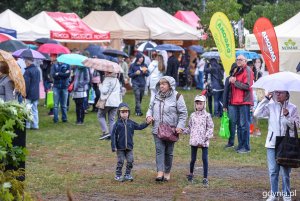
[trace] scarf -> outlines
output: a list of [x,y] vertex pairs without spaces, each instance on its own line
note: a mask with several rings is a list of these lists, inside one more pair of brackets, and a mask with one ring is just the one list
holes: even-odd
[[158,95],[159,99],[163,100],[167,97],[171,96],[173,92],[173,90],[168,90],[168,91],[164,93],[161,91],[158,92]]

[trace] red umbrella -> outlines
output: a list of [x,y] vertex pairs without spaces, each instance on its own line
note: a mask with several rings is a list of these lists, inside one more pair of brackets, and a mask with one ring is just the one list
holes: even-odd
[[41,53],[57,54],[69,54],[70,52],[71,51],[67,48],[59,44],[45,44],[41,45],[38,49],[38,51],[43,52]]
[[14,38],[14,37],[4,33],[0,33],[0,42],[3,42],[9,40],[16,40],[16,38]]

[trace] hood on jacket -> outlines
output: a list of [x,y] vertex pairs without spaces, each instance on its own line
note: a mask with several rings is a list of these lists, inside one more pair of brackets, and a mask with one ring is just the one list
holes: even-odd
[[124,110],[128,110],[128,119],[130,115],[130,109],[127,103],[120,103],[118,107],[117,113],[118,115],[119,120],[121,118],[120,115],[120,111]]
[[194,110],[197,111],[196,109],[196,105],[195,102],[198,101],[205,102],[204,107],[204,109],[202,110],[206,111],[206,96],[202,95],[196,95],[194,99]]
[[163,76],[163,78],[162,76],[158,82],[157,81],[156,87],[155,87],[157,91],[160,91],[160,81],[163,79],[167,80],[172,90],[175,90],[176,88],[176,82],[174,78],[170,76]]
[[143,62],[140,64],[143,65],[145,61],[145,58],[142,53],[138,52],[136,55],[135,63],[137,63],[140,58],[143,58]]

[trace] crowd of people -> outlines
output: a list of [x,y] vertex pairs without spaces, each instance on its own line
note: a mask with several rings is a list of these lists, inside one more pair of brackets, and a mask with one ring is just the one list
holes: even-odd
[[[185,134],[190,134],[191,157],[189,173],[186,178],[192,182],[194,177],[194,168],[198,149],[202,149],[203,173],[203,185],[208,187],[208,152],[209,142],[213,135],[214,124],[212,118],[220,118],[224,112],[228,112],[229,116],[230,137],[225,148],[233,148],[235,144],[235,136],[237,132],[237,141],[236,152],[240,154],[249,153],[251,149],[250,142],[250,133],[260,134],[256,118],[269,117],[268,133],[266,141],[267,153],[267,160],[272,194],[267,201],[271,201],[277,199],[279,171],[282,171],[283,181],[284,200],[290,200],[290,169],[278,165],[275,161],[275,136],[284,135],[288,125],[292,136],[294,122],[300,128],[300,120],[296,106],[289,102],[289,91],[277,91],[263,95],[252,91],[252,84],[262,77],[262,60],[258,58],[250,62],[244,55],[238,55],[236,61],[231,67],[229,76],[225,78],[223,64],[216,58],[206,59],[194,52],[187,50],[181,54],[171,51],[152,52],[150,60],[146,53],[137,52],[134,59],[119,57],[114,61],[122,67],[123,73],[104,72],[81,66],[72,66],[56,61],[57,55],[50,55],[51,59],[38,63],[31,58],[24,58],[25,66],[24,78],[26,86],[26,97],[22,97],[30,107],[33,115],[33,120],[26,122],[26,129],[39,129],[38,107],[40,87],[40,83],[42,79],[45,92],[53,91],[54,105],[48,113],[53,116],[53,122],[58,123],[60,119],[64,123],[68,121],[69,100],[71,96],[75,102],[76,114],[76,125],[83,125],[85,116],[88,112],[90,98],[91,100],[92,112],[96,112],[102,133],[99,139],[111,139],[111,145],[112,151],[117,153],[117,163],[115,180],[120,181],[133,180],[131,173],[133,165],[133,138],[134,130],[141,130],[152,124],[152,131],[156,152],[156,163],[157,175],[155,179],[158,182],[170,181],[175,141],[166,140],[159,137],[161,124],[165,123],[171,127],[174,135]],[[14,99],[14,85],[8,76],[9,66],[4,62],[0,62],[0,98],[7,102]],[[127,104],[123,103],[124,87],[130,84],[134,93],[135,101],[134,115],[139,116],[145,116],[145,123],[138,124],[130,119],[131,110]],[[190,116],[187,126],[188,113],[184,98],[177,90],[180,86],[184,90],[189,90],[193,87],[203,91],[196,94],[194,100],[194,111]],[[149,108],[144,115],[141,105],[144,95],[149,89],[151,93]],[[98,100],[105,100],[105,107],[98,108]],[[125,175],[122,177],[122,168],[125,160],[127,160]],[[59,118],[59,107],[61,112],[61,118]],[[251,131],[251,124],[255,125]]]

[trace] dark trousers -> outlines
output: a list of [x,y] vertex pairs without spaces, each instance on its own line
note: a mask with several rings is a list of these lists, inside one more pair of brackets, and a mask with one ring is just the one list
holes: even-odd
[[99,85],[95,83],[94,82],[92,86],[95,92],[95,98],[93,106],[93,110],[98,108],[95,107],[97,106],[96,105],[100,97],[100,91],[98,86]]
[[135,97],[135,112],[137,113],[141,113],[141,105],[142,99],[144,95],[144,93],[145,87],[143,87],[133,86],[134,93]]
[[207,95],[207,100],[209,111],[210,114],[213,115],[212,110],[212,101],[213,97],[212,99],[213,96],[211,95]]
[[125,175],[130,175],[133,167],[134,158],[133,157],[133,151],[131,150],[117,150],[117,158],[118,160],[116,170],[116,176],[121,176],[122,174],[122,170],[124,162],[125,158],[127,162],[126,167]]
[[222,115],[222,105],[220,104],[223,104],[223,91],[215,91],[213,92],[214,102],[214,116],[217,117],[221,117]]
[[76,98],[74,99],[76,106],[76,113],[77,121],[75,122],[79,123],[83,123],[84,121],[85,112],[83,111],[85,110],[84,107],[84,98]]
[[[203,169],[203,177],[206,178],[207,178],[208,174],[208,147],[201,147],[202,151],[202,155]],[[191,146],[191,156],[190,169],[190,173],[192,173],[193,175],[194,170],[194,166],[197,158],[197,154],[198,148],[197,146]]]

